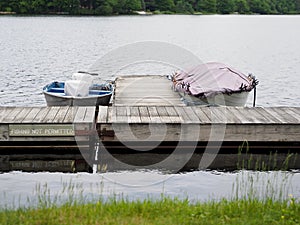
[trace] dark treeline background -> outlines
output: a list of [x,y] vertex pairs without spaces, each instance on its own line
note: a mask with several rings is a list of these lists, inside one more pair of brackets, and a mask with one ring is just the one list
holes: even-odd
[[254,13],[263,14],[296,14],[300,13],[300,0],[0,0],[0,11],[5,12],[14,12],[18,14],[56,14],[87,15],[102,15],[125,14],[130,14],[140,10],[158,13],[168,13],[191,14],[196,13],[213,14],[217,13],[222,14],[238,13],[243,14],[250,14]]

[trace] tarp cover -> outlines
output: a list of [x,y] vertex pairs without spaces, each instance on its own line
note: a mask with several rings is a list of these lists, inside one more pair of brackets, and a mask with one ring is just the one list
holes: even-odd
[[84,81],[78,80],[67,80],[69,81],[65,81],[65,84],[64,91],[67,96],[82,97],[87,97],[89,94],[89,89],[90,83]]
[[72,78],[74,80],[78,80],[87,82],[91,84],[92,84],[93,80],[93,76],[89,75],[91,74],[81,73],[73,73]]
[[87,97],[89,94],[89,88],[92,84],[93,78],[91,75],[83,73],[74,73],[72,76],[73,80],[68,80],[65,82],[65,86],[64,91],[67,96],[83,97]]
[[189,94],[199,97],[211,97],[221,93],[225,94],[229,94],[234,93],[245,91],[251,91],[255,86],[255,80],[252,76],[248,76],[224,64],[215,62],[212,62],[199,65],[188,71],[177,72],[173,77],[174,86],[175,90]]

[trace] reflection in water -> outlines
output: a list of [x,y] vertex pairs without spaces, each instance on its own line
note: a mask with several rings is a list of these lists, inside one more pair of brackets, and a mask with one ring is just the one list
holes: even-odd
[[223,198],[230,199],[248,197],[280,199],[287,199],[291,195],[296,198],[300,198],[299,173],[275,172],[260,172],[242,171],[235,173],[226,173],[214,171],[208,172],[203,171],[180,174],[165,174],[155,171],[141,171],[132,172],[125,171],[116,173],[92,174],[83,173],[73,174],[51,173],[25,173],[17,172],[5,173],[0,175],[1,182],[6,184],[0,187],[1,207],[16,207],[29,205],[36,205],[40,196],[46,201],[50,201],[58,204],[68,200],[71,195],[80,201],[84,200],[89,202],[101,199],[105,200],[114,196],[117,198],[125,198],[129,200],[144,199],[149,198],[158,199],[162,196],[177,197],[181,199],[188,198],[191,202],[199,200],[201,201],[216,200]]

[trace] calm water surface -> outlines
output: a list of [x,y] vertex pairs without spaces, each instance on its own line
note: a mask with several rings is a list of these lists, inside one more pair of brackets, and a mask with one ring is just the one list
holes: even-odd
[[200,201],[220,200],[224,198],[230,199],[247,197],[249,193],[261,199],[269,198],[278,199],[300,198],[300,189],[299,185],[300,173],[272,172],[261,172],[241,171],[237,173],[209,172],[200,171],[182,174],[165,174],[155,171],[130,171],[124,171],[122,172],[100,174],[89,174],[85,173],[73,174],[51,173],[29,173],[13,172],[0,175],[1,186],[0,187],[0,208],[5,207],[33,206],[38,204],[39,198],[45,199],[49,202],[48,198],[53,202],[58,199],[57,203],[61,203],[71,198],[86,201],[94,201],[99,199],[106,200],[114,196],[118,199],[124,198],[130,200],[145,199],[150,198],[155,199],[159,199],[163,196],[167,196],[172,198],[177,197],[181,199],[188,198],[191,202]]
[[[299,36],[300,16],[165,16],[156,16],[100,17],[0,17],[0,75],[2,79],[0,105],[5,106],[11,106],[46,105],[41,90],[46,83],[55,80],[64,80],[71,77],[72,72],[82,69],[86,69],[105,54],[121,46],[135,42],[152,40],[165,42],[177,45],[190,51],[204,62],[217,61],[231,65],[246,73],[253,73],[261,81],[258,90],[258,106],[300,106],[299,98],[300,93],[298,89],[300,82],[298,78],[300,69],[300,53]],[[170,73],[170,71],[154,71],[153,67],[145,65],[144,70],[134,71],[138,73]],[[111,78],[108,75],[102,79]]]
[[[124,45],[136,42],[152,40],[165,42],[177,45],[190,51],[204,62],[217,61],[231,65],[246,73],[251,72],[259,79],[257,106],[300,106],[299,76],[300,66],[300,47],[299,43],[300,29],[300,16],[171,16],[133,16],[111,17],[16,17],[4,16],[0,17],[0,75],[1,79],[0,96],[0,106],[19,106],[46,105],[41,90],[43,86],[51,81],[69,79],[72,73],[78,70],[86,70],[97,60],[112,50]],[[186,174],[168,175],[155,172],[131,172],[113,173],[106,175],[77,174],[43,173],[33,174],[13,172],[0,175],[0,189],[2,205],[26,204],[27,196],[32,197],[36,196],[37,184],[47,183],[54,193],[60,193],[63,188],[65,182],[71,180],[82,186],[86,196],[92,196],[101,193],[106,196],[113,193],[123,193],[131,198],[144,198],[148,196],[158,197],[162,192],[172,196],[188,196],[192,199],[206,200],[210,197],[227,197],[233,195],[232,186],[240,174],[205,172],[195,172]],[[287,191],[295,196],[300,197],[300,178],[298,174],[293,174]],[[167,74],[171,71],[143,64],[142,70],[132,72],[149,74],[162,73]],[[112,78],[108,75],[100,78],[105,79]],[[273,174],[270,179],[279,176]],[[247,103],[251,105],[251,97]],[[104,185],[99,191],[98,186]]]

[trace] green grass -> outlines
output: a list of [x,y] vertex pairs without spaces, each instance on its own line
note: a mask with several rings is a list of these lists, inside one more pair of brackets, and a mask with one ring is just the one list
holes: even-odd
[[34,209],[2,210],[0,213],[0,224],[54,224],[131,224],[211,224],[291,224],[299,224],[300,220],[300,204],[291,198],[285,202],[268,200],[263,201],[253,200],[228,200],[214,201],[203,203],[191,203],[187,200],[183,200],[164,198],[156,201],[152,200],[148,200],[131,202],[126,200],[121,200],[117,201],[113,199],[109,201],[105,202],[100,201],[92,204],[66,204],[61,206],[41,207]]

